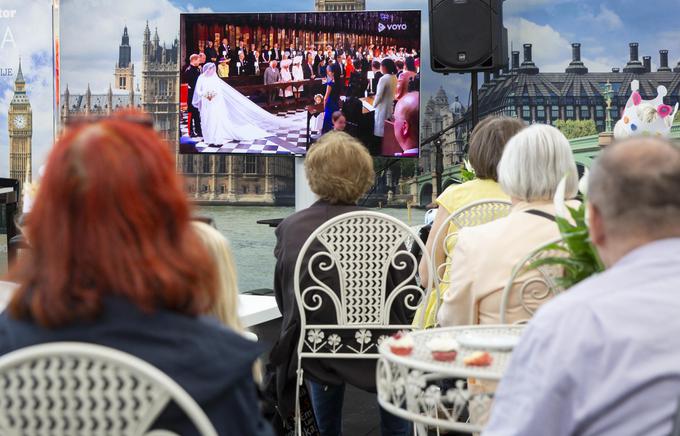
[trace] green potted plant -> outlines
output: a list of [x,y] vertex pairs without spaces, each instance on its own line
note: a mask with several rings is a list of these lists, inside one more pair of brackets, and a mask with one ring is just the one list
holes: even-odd
[[554,202],[556,213],[555,219],[562,237],[562,243],[551,244],[543,248],[547,251],[563,251],[565,256],[552,256],[539,259],[531,264],[529,268],[537,268],[544,265],[557,265],[563,267],[563,276],[558,279],[558,284],[565,289],[569,288],[589,277],[604,270],[604,266],[594,246],[590,240],[587,222],[587,210],[585,200],[587,193],[587,170],[579,184],[579,191],[584,195],[584,200],[576,209],[565,204],[566,175],[561,181],[554,197]]

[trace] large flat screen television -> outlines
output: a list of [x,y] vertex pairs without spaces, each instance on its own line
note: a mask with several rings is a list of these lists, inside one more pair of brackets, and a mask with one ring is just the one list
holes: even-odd
[[216,153],[270,155],[304,155],[317,139],[329,130],[340,129],[360,139],[373,155],[387,157],[419,157],[421,11],[378,11],[373,12],[265,13],[194,13],[181,15],[180,30],[181,81],[180,104],[180,153]]

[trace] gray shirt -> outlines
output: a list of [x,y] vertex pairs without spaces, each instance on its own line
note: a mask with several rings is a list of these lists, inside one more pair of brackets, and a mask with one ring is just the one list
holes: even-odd
[[605,272],[583,282],[542,307],[530,323],[513,355],[508,369],[498,388],[490,421],[483,436],[509,436],[624,435],[667,436],[671,431],[673,419],[680,395],[680,237],[650,243],[631,252]]
[[271,66],[267,68],[266,69],[264,73],[264,84],[267,85],[277,83],[280,79],[280,74],[278,69],[276,68],[272,68]]

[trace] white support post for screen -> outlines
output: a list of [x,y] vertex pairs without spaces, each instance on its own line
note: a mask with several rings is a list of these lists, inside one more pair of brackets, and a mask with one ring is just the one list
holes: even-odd
[[304,163],[304,157],[299,157],[295,156],[295,210],[299,211],[312,205],[317,199],[314,193],[312,192],[305,174]]

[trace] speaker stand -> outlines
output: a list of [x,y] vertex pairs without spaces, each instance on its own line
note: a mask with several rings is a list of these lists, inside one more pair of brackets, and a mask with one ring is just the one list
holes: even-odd
[[471,100],[472,123],[472,131],[477,124],[479,120],[478,107],[479,104],[478,99],[478,72],[471,72],[471,96],[472,102]]

